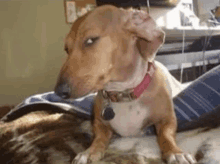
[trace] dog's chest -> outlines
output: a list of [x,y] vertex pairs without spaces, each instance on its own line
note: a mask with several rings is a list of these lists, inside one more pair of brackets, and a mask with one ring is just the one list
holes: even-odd
[[115,117],[111,120],[110,119],[109,123],[114,130],[119,134],[122,136],[134,136],[141,135],[141,129],[143,126],[144,122],[144,120],[145,122],[149,115],[149,110],[147,107],[140,104],[139,100],[134,100],[136,101],[126,102],[112,103],[111,106],[112,106],[115,113]]

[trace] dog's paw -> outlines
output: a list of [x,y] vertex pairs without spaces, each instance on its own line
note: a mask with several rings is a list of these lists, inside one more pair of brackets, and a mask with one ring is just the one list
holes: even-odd
[[167,164],[193,164],[197,163],[195,159],[192,155],[185,153],[180,153],[176,154],[171,154],[171,155],[167,157],[166,162],[167,160]]
[[83,152],[78,154],[72,162],[72,164],[86,164],[91,163],[97,161],[98,161],[103,157],[104,153],[100,152],[92,153],[91,154],[89,150],[87,150]]
[[85,151],[85,152],[80,153],[76,156],[72,162],[72,164],[87,164],[89,157],[89,152]]

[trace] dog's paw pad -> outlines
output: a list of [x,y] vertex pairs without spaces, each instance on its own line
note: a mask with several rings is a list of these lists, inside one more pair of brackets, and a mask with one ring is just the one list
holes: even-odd
[[182,154],[177,153],[179,154],[173,154],[169,156],[167,160],[168,164],[195,164],[196,162],[195,158],[191,155],[189,154],[180,153]]

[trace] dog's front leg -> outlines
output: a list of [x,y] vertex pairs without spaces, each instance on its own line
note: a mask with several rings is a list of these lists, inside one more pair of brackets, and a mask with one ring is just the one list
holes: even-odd
[[181,149],[177,146],[175,138],[176,128],[176,119],[174,118],[166,121],[161,121],[160,123],[156,124],[156,128],[158,137],[158,141],[160,148],[162,152],[162,158],[169,164],[191,164],[196,163],[196,161],[193,156],[187,153],[183,153]]
[[112,135],[112,132],[109,127],[108,127],[101,123],[99,122],[101,121],[98,120],[94,121],[94,133],[95,137],[91,145],[87,150],[83,152],[78,154],[73,161],[73,163],[71,164],[85,164],[96,161],[100,160],[104,155],[104,151],[105,151],[109,143],[110,139]]
[[101,100],[98,98],[97,98],[94,105],[94,116],[93,127],[94,139],[91,145],[87,150],[83,152],[78,154],[73,161],[72,164],[85,164],[96,161],[100,160],[104,155],[104,152],[108,146],[113,133],[110,127],[104,124],[103,123],[100,116],[101,116]]

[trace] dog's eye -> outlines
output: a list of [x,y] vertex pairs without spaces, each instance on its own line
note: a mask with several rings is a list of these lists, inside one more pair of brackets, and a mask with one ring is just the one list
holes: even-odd
[[100,37],[95,37],[91,38],[88,38],[85,42],[85,46],[89,46],[95,43],[99,38]]

